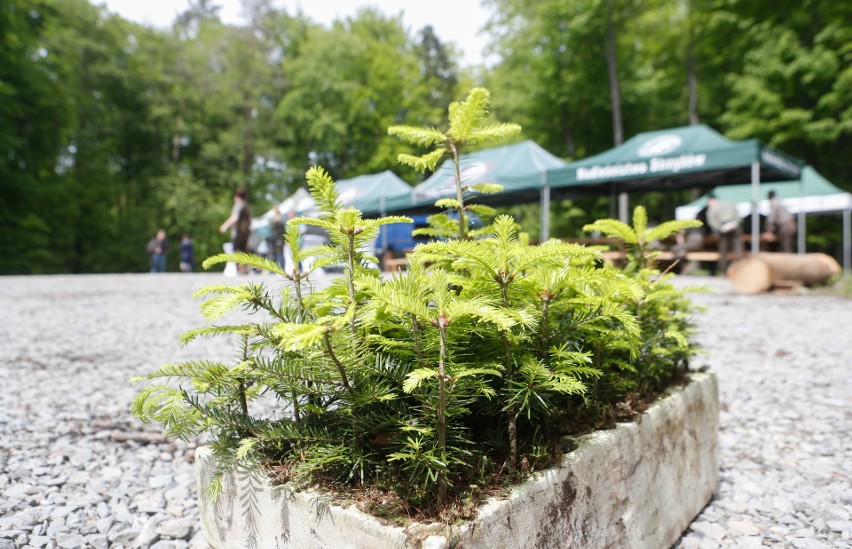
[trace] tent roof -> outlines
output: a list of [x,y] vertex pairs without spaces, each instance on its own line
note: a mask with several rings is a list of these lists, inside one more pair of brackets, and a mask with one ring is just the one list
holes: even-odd
[[380,173],[360,176],[345,180],[341,180],[336,183],[341,200],[346,206],[356,208],[363,211],[383,211],[383,201],[409,196],[412,190],[411,186],[391,171],[387,170]]
[[[391,171],[387,170],[379,173],[359,176],[349,179],[336,181],[336,186],[341,201],[345,206],[358,208],[363,211],[371,210],[382,212],[382,199],[387,200],[402,197],[408,198],[411,193],[411,186]],[[292,211],[299,215],[307,214],[313,211],[315,203],[306,189],[300,187],[289,197],[276,207],[286,216],[287,212]],[[252,228],[256,230],[266,227],[274,214],[274,207],[260,217],[252,220]]]
[[[307,190],[301,187],[286,199],[276,206],[285,218],[288,212],[292,211],[298,214],[302,213],[313,207],[314,202]],[[267,227],[274,214],[275,206],[259,217],[252,219],[251,230],[257,230]]]
[[[460,175],[465,186],[486,183],[496,183],[504,186],[503,192],[492,196],[497,197],[526,190],[540,190],[546,170],[567,166],[566,162],[548,152],[531,140],[526,140],[518,143],[485,149],[460,156]],[[394,197],[386,202],[387,211],[392,211],[431,207],[437,199],[456,196],[453,162],[449,159],[444,161],[431,177],[415,187],[409,196]],[[483,196],[474,191],[468,191],[465,196]]]
[[[767,215],[769,210],[767,195],[769,191],[775,191],[786,207],[793,213],[805,213],[834,212],[852,208],[852,194],[845,192],[828,181],[811,166],[805,166],[802,170],[800,180],[760,184],[761,200],[758,205],[759,211],[762,215]],[[745,216],[751,213],[751,198],[752,188],[751,184],[718,187],[712,190],[719,200],[735,203],[741,215]],[[694,219],[700,210],[706,206],[708,199],[705,195],[694,201],[676,209],[676,219]]]
[[602,187],[619,190],[640,189],[654,190],[686,186],[729,184],[749,181],[752,162],[759,162],[761,170],[761,181],[776,181],[789,180],[799,176],[801,161],[763,145],[756,139],[740,141],[730,140],[706,125],[696,125],[641,133],[609,151],[574,162],[564,167],[548,170],[548,183],[555,189],[577,189],[585,187]]

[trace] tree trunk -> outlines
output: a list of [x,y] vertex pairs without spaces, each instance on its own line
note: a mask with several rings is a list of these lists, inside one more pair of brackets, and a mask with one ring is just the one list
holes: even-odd
[[607,4],[607,23],[605,45],[605,53],[611,97],[613,128],[614,136],[614,145],[619,146],[623,141],[623,127],[621,107],[620,86],[617,70],[617,47],[616,32],[614,18],[614,4],[613,0],[609,0]]
[[688,111],[689,125],[699,125],[699,119],[697,110],[698,96],[698,82],[696,70],[696,59],[694,49],[694,39],[690,28],[687,47],[687,79],[688,101]]
[[[437,411],[437,432],[438,446],[441,453],[440,459],[446,460],[446,408],[447,404],[446,391],[445,364],[446,352],[446,330],[447,320],[442,316],[438,318],[439,338],[439,361],[438,384],[439,399]],[[438,486],[437,503],[440,508],[446,502],[448,493],[448,484],[444,471],[439,471],[438,476]]]
[[563,105],[562,110],[563,127],[564,133],[566,155],[570,158],[574,158],[576,154],[576,150],[572,128],[570,122],[568,107]]
[[456,188],[456,195],[458,204],[459,240],[467,240],[467,222],[465,217],[464,202],[460,172],[460,156],[456,143],[450,142],[449,145],[452,155]]
[[244,107],[244,122],[246,125],[244,135],[244,144],[242,170],[245,177],[245,181],[248,182],[252,171],[255,157],[254,150],[254,121],[252,104],[250,96],[245,96],[246,104]]

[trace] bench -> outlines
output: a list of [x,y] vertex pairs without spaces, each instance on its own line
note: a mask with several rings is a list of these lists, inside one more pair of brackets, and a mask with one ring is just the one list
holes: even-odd
[[[686,262],[692,261],[699,262],[711,262],[718,263],[720,256],[718,251],[705,250],[701,250],[689,251],[682,260]],[[623,265],[625,260],[625,252],[621,250],[606,250],[602,252],[602,258],[605,263],[615,265]],[[676,259],[672,251],[656,251],[654,258],[655,261],[663,263],[671,263]],[[733,260],[733,252],[729,252],[729,257]]]
[[[720,258],[720,253],[717,251],[696,250],[698,251],[688,251],[684,259],[687,261],[712,262],[718,262]],[[662,261],[673,261],[675,258],[673,253],[669,251],[662,251],[657,254],[656,259]]]
[[388,258],[384,260],[384,265],[385,271],[390,272],[397,272],[401,269],[403,269],[407,266],[408,262],[407,257],[402,257],[398,258]]
[[[705,249],[686,252],[685,261],[709,262],[718,262],[720,257],[719,252]],[[403,271],[408,263],[407,257],[386,257],[383,262],[385,271],[390,272],[397,272],[402,269]],[[604,262],[612,264],[623,264],[625,257],[625,250],[622,246],[620,249],[603,250],[602,255]],[[617,243],[621,244],[621,240],[611,239],[571,239],[565,241],[589,245],[597,245]],[[658,251],[655,260],[663,262],[670,262],[675,260],[674,254],[670,251]]]

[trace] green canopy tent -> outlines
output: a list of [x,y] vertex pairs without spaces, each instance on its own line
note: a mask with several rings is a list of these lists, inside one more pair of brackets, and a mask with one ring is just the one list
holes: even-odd
[[[760,194],[759,183],[767,181],[782,181],[799,178],[802,162],[767,146],[755,139],[736,141],[726,138],[706,125],[696,125],[641,133],[609,151],[574,162],[564,167],[548,170],[547,183],[554,192],[563,195],[586,193],[609,193],[613,198],[618,195],[621,220],[627,221],[627,193],[637,190],[663,190],[701,186],[716,186],[751,182],[752,206],[755,210]],[[752,251],[757,251],[759,233],[758,218],[753,216],[752,228]]]
[[[766,195],[771,191],[775,191],[778,197],[791,213],[798,215],[798,253],[805,253],[805,215],[812,213],[843,213],[843,265],[845,270],[852,270],[852,194],[843,191],[828,181],[811,166],[805,166],[801,172],[801,176],[799,180],[762,184],[761,189],[763,197],[758,203],[758,212],[762,215],[768,215],[769,205]],[[752,188],[750,184],[719,187],[712,191],[721,200],[734,203],[742,216],[748,215],[751,211]],[[707,194],[689,204],[676,208],[676,219],[694,219],[707,203]]]
[[[496,183],[505,187],[501,193],[486,195],[470,190],[464,196],[492,204],[502,204],[540,198],[549,203],[549,197],[545,196],[547,189],[546,181],[548,170],[567,166],[566,162],[548,152],[532,141],[528,140],[518,143],[485,149],[460,156],[460,176],[465,186],[486,183]],[[431,208],[437,199],[456,196],[454,169],[452,160],[446,160],[428,179],[414,188],[409,195],[390,198],[386,201],[386,211],[408,211]],[[547,225],[550,216],[542,216],[542,233],[549,232]],[[377,212],[377,208],[363,210],[368,214]]]
[[364,175],[349,179],[337,181],[336,185],[342,203],[348,207],[353,207],[365,212],[370,211],[377,212],[384,216],[388,210],[386,206],[386,201],[409,196],[412,190],[411,186],[391,171],[387,170],[380,173]]
[[[358,176],[350,179],[337,181],[336,185],[340,195],[341,202],[347,206],[357,208],[363,212],[370,211],[376,212],[383,217],[390,211],[386,206],[387,201],[396,199],[409,197],[412,190],[411,186],[391,171],[387,170],[381,173]],[[387,232],[382,230],[381,235],[383,249],[387,248]]]

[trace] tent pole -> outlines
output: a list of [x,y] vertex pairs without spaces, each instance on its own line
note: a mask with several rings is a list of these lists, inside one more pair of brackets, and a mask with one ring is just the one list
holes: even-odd
[[844,269],[848,274],[852,269],[852,204],[843,210],[843,265]]
[[541,218],[540,235],[540,242],[543,243],[550,239],[550,188],[547,182],[547,175],[545,171],[542,176],[543,182],[541,193],[541,199],[540,214]]
[[759,241],[760,235],[759,226],[760,222],[758,209],[760,178],[760,162],[753,162],[751,166],[752,204],[751,205],[751,252],[756,255],[759,251]]
[[[387,251],[387,226],[381,226],[380,230],[383,253]],[[380,214],[382,218],[387,217],[386,211],[385,199],[385,195],[380,195]]]
[[[803,255],[806,251],[806,237],[805,233],[806,229],[806,213],[804,207],[800,207],[798,214],[798,227],[797,252]],[[804,183],[800,176],[799,187],[799,194],[800,204],[804,204]]]
[[615,218],[617,214],[616,196],[616,192],[615,185],[611,183],[610,186],[609,214],[610,218]]
[[619,219],[622,223],[629,224],[629,197],[627,192],[622,192],[618,194],[619,214]]

